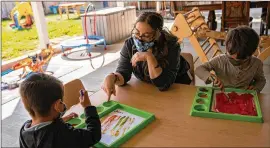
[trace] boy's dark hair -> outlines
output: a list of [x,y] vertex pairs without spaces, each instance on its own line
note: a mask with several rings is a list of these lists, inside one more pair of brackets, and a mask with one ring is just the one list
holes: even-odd
[[247,26],[240,26],[236,28],[229,31],[226,38],[225,42],[227,53],[228,51],[231,55],[233,54],[237,54],[237,59],[245,59],[251,56],[256,50],[258,46],[259,42],[259,35],[251,28]]
[[51,106],[52,108],[53,103],[59,99],[63,99],[64,92],[63,89],[63,85],[61,81],[56,78],[52,76],[40,73],[35,73],[30,76],[24,81],[20,84],[20,88],[19,91],[24,103],[24,105],[26,109],[30,114],[31,115],[35,117],[36,113],[41,116],[48,116],[50,112]]

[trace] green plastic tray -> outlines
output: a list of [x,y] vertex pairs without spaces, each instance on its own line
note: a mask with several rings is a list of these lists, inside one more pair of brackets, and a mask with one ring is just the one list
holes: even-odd
[[[112,143],[111,145],[107,145],[101,142],[100,142],[93,146],[96,147],[118,147],[122,144],[124,143],[141,130],[154,120],[155,120],[155,118],[154,114],[143,111],[126,105],[118,103],[119,102],[113,101],[108,101],[110,102],[106,102],[98,106],[97,107],[98,114],[100,118],[101,118],[107,115],[117,109],[120,109],[134,115],[144,118],[144,119],[140,124],[136,126],[131,129],[120,138]],[[68,121],[67,122],[71,124],[77,124],[77,125],[73,127],[78,128],[84,128],[86,127],[85,120],[85,115],[83,114],[76,118],[72,119]]]
[[[235,114],[219,113],[211,111],[212,106],[214,98],[214,91],[219,90],[221,90],[219,88],[205,87],[198,87],[197,90],[191,109],[190,114],[192,116],[204,117],[209,118],[213,118],[224,119],[242,121],[263,123],[263,119],[261,111],[260,104],[258,99],[257,92],[253,90],[246,90],[231,88],[227,88],[226,87],[225,92],[231,92],[233,91],[237,93],[249,93],[253,95],[254,102],[256,106],[257,116],[252,116]],[[202,94],[206,94],[208,96],[206,96]]]

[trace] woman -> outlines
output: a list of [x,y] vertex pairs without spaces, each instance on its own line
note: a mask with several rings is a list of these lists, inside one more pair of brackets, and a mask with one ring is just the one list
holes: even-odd
[[122,86],[126,84],[130,79],[132,73],[140,80],[154,84],[160,91],[166,90],[174,83],[190,84],[192,80],[192,77],[189,72],[190,67],[188,63],[180,54],[181,49],[180,48],[177,37],[174,36],[167,31],[163,29],[163,19],[161,15],[157,13],[153,12],[145,12],[139,16],[136,22],[132,31],[132,36],[126,40],[124,46],[121,51],[121,55],[119,61],[116,71],[116,73],[112,73],[107,76],[104,81],[102,88],[110,98],[111,94],[116,94],[115,85]]

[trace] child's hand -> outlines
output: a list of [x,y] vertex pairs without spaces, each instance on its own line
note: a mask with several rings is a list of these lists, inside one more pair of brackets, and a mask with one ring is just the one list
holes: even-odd
[[91,104],[87,91],[83,90],[80,90],[79,94],[80,92],[80,99],[79,97],[80,103],[81,104],[83,108],[85,108],[89,106],[91,106]]
[[79,117],[78,116],[78,114],[77,114],[73,112],[68,115],[63,117],[62,118],[65,123],[66,122],[73,118]]
[[246,89],[249,90],[254,90],[254,87],[256,86],[254,86],[256,82],[257,81],[253,80],[252,81]]
[[211,76],[210,76],[212,80],[212,82],[213,82],[215,87],[218,87],[222,89],[224,88],[224,86],[221,80],[215,75],[211,74]]
[[254,90],[254,85],[251,85],[247,87],[247,90]]

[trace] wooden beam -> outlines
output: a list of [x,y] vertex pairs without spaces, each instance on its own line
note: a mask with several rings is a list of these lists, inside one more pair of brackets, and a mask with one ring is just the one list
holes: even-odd
[[162,2],[158,1],[156,3],[156,12],[160,12],[161,3]]
[[117,7],[124,7],[124,5],[125,7],[124,2],[118,1],[120,2],[115,2],[117,3]]
[[38,34],[39,40],[39,44],[40,46],[38,47],[42,49],[47,48],[47,47],[49,43],[49,39],[48,35],[47,24],[44,13],[44,9],[43,8],[41,0],[40,2],[31,2],[31,4],[33,12],[35,22]]

